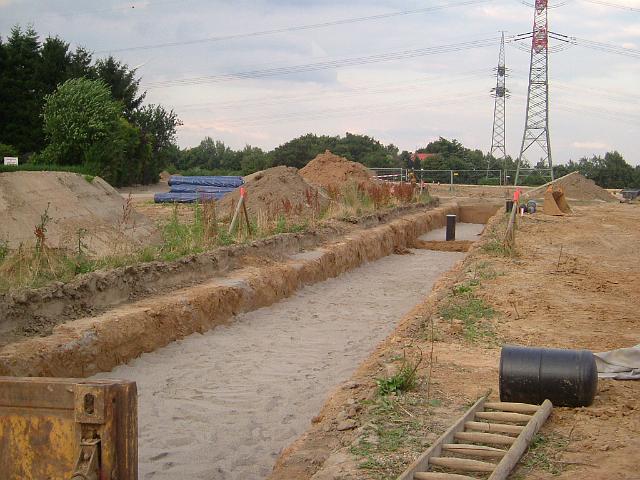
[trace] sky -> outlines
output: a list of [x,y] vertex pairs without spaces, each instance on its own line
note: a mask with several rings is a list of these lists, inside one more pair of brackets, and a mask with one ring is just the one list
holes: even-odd
[[[247,0],[232,1],[194,0],[99,1],[61,0],[0,0],[0,36],[5,38],[14,24],[31,25],[44,37],[57,35],[74,46],[84,46],[98,58],[111,54],[137,69],[148,102],[174,109],[184,124],[177,130],[180,147],[196,146],[206,135],[239,149],[248,144],[269,150],[304,133],[336,135],[348,132],[369,135],[410,152],[441,136],[487,152],[490,148],[494,106],[490,91],[494,85],[501,30],[508,36],[532,30],[533,6],[518,0],[341,1]],[[640,0],[550,0],[549,31],[580,38],[579,42],[549,56],[551,148],[555,164],[617,149],[632,166],[640,163]],[[506,109],[507,153],[517,158],[524,128],[529,64],[528,41],[506,44],[507,86],[511,93]],[[607,43],[628,53],[621,55],[584,47],[584,40]],[[542,152],[531,150],[527,159],[536,162]]]

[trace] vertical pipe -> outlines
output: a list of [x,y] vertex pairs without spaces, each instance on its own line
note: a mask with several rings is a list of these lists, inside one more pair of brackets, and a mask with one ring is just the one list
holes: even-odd
[[454,214],[448,214],[446,217],[446,241],[451,241],[455,240],[456,219],[456,215]]
[[453,183],[454,179],[453,170],[450,170],[450,191],[453,191]]

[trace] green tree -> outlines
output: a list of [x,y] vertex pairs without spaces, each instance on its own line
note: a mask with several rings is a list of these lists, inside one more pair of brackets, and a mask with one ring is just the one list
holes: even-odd
[[40,116],[42,104],[42,98],[39,94],[42,90],[37,77],[40,60],[39,52],[40,46],[37,34],[31,27],[24,31],[17,26],[12,29],[9,37],[3,47],[2,62],[4,67],[0,69],[0,90],[2,97],[2,104],[0,111],[4,111],[0,125],[0,142],[12,145],[22,153],[35,152],[43,146],[42,123]]
[[85,78],[69,79],[52,94],[46,96],[43,116],[44,120],[44,130],[50,143],[47,149],[48,156],[54,163],[69,164],[82,164],[85,160],[85,155],[93,145],[100,144],[111,136],[117,128],[122,109],[122,105],[111,97],[109,89],[104,82],[97,80],[90,80]]
[[122,102],[125,114],[128,118],[133,115],[134,111],[140,107],[146,95],[146,92],[139,93],[139,86],[140,80],[135,77],[136,69],[131,69],[125,64],[118,61],[111,56],[97,61],[95,67],[95,76],[109,86],[113,98]]
[[44,42],[40,51],[40,60],[37,70],[37,79],[41,89],[40,94],[42,97],[53,92],[57,87],[69,78],[69,72],[71,61],[71,55],[69,52],[69,44],[57,37],[49,37]]

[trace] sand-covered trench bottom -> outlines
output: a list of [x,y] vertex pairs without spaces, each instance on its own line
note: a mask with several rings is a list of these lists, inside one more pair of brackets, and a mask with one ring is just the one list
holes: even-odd
[[279,453],[305,430],[333,387],[346,380],[382,339],[386,337],[405,313],[430,291],[435,280],[464,256],[460,253],[413,250],[411,254],[389,256],[328,280],[303,288],[291,297],[268,307],[237,316],[229,326],[221,326],[204,334],[194,334],[97,377],[130,379],[137,381],[139,394],[139,457],[140,479],[261,479],[269,474]]

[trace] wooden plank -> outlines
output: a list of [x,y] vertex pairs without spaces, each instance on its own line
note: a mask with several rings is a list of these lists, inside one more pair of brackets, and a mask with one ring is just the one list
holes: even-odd
[[488,433],[470,432],[458,432],[453,435],[458,440],[463,440],[461,441],[484,443],[506,445],[511,445],[516,442],[516,437],[511,437],[504,435]]
[[505,450],[486,446],[471,444],[443,444],[442,450],[460,454],[491,458],[501,458],[508,452]]
[[475,416],[479,419],[488,420],[507,422],[522,423],[526,423],[530,421],[532,417],[531,415],[522,414],[518,413],[502,412],[477,412]]
[[450,473],[430,472],[417,472],[413,475],[415,480],[477,480],[476,478],[465,475],[455,474]]
[[494,423],[470,421],[465,423],[465,430],[473,430],[492,433],[501,433],[520,434],[524,430],[524,426]]
[[492,472],[496,466],[496,464],[482,461],[450,457],[430,457],[429,463],[436,466],[448,468],[455,470],[471,472]]
[[486,397],[481,397],[474,405],[470,407],[464,415],[438,438],[428,450],[427,450],[417,459],[399,476],[397,480],[413,480],[415,472],[425,472],[428,468],[429,458],[437,456],[441,454],[443,444],[448,443],[453,443],[454,435],[458,432],[462,432],[466,422],[472,420],[476,412],[482,410]]
[[488,480],[505,480],[525,452],[534,436],[547,419],[551,412],[553,407],[550,401],[547,398],[543,403],[538,411],[534,414],[532,419],[518,437],[505,456],[498,464]]
[[485,409],[499,410],[499,411],[519,413],[532,414],[536,413],[540,407],[539,405],[513,402],[485,402]]

